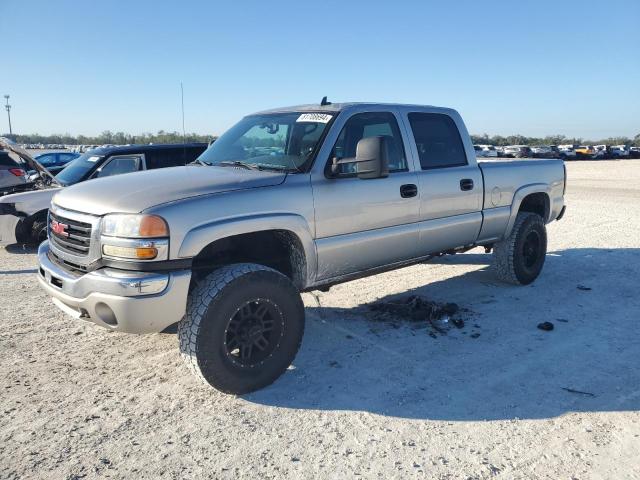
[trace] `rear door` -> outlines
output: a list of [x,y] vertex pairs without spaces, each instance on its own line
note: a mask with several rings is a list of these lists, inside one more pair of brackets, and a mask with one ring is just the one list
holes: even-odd
[[[389,111],[370,111],[351,114],[341,126],[336,124],[340,134],[326,138],[333,145],[329,156],[324,158],[319,169],[314,169],[312,184],[314,199],[319,280],[366,270],[415,257],[418,237],[417,222],[420,202],[416,186],[417,179],[416,174],[410,167],[404,137],[400,129],[397,115]],[[364,180],[357,177],[352,164],[342,166],[338,176],[333,178],[328,173],[333,158],[355,157],[357,143],[362,138],[380,135],[388,136],[392,145],[390,156],[388,177]]]
[[477,239],[482,221],[483,182],[481,172],[475,160],[469,160],[455,119],[447,113],[408,111],[404,117],[411,139],[411,148],[415,157],[418,170],[417,174],[420,194],[420,209],[419,213],[420,225],[419,246],[422,254],[434,253],[473,243]]

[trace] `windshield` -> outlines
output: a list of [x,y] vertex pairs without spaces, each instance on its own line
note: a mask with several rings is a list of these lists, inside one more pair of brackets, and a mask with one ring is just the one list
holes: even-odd
[[89,153],[84,154],[67,164],[67,166],[57,174],[55,178],[63,185],[70,185],[78,182],[82,180],[88,172],[94,168],[102,157],[89,152]]
[[309,167],[312,162],[322,136],[333,117],[331,114],[319,113],[298,113],[254,115],[246,117],[217,139],[197,160],[206,164],[222,166],[244,164],[254,167],[292,172],[303,171]]

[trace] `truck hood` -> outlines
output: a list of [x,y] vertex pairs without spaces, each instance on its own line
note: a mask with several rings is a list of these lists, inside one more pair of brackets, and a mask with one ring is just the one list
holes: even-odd
[[192,197],[281,184],[286,177],[286,173],[248,170],[232,167],[191,166],[165,168],[121,175],[86,181],[63,189],[53,197],[53,203],[63,208],[96,215],[104,215],[110,213],[138,213],[157,205]]

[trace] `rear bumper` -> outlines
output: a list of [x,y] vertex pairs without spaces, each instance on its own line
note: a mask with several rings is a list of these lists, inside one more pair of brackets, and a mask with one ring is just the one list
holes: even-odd
[[39,271],[38,278],[40,285],[52,298],[55,305],[72,317],[88,321],[112,330],[129,333],[152,333],[159,332],[179,321],[184,316],[191,274],[190,270],[181,270],[168,273],[162,272],[131,272],[108,268],[104,268],[85,274],[77,274],[63,268],[49,257],[49,244],[47,240],[40,245],[38,252]]

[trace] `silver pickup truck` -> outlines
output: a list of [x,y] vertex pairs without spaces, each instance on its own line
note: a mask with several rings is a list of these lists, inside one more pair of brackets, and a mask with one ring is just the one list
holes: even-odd
[[264,387],[278,378],[293,361],[302,340],[305,313],[299,292],[326,289],[338,283],[419,262],[437,255],[459,253],[480,245],[494,254],[497,276],[510,283],[527,284],[538,278],[546,256],[546,224],[563,216],[566,172],[562,160],[510,160],[478,163],[470,137],[459,114],[455,110],[426,106],[365,103],[333,104],[324,101],[320,104],[270,110],[246,116],[217,140],[191,165],[94,180],[61,190],[51,201],[47,240],[39,248],[39,281],[57,306],[70,315],[120,332],[153,333],[177,324],[181,355],[194,373],[222,392],[241,394]]

